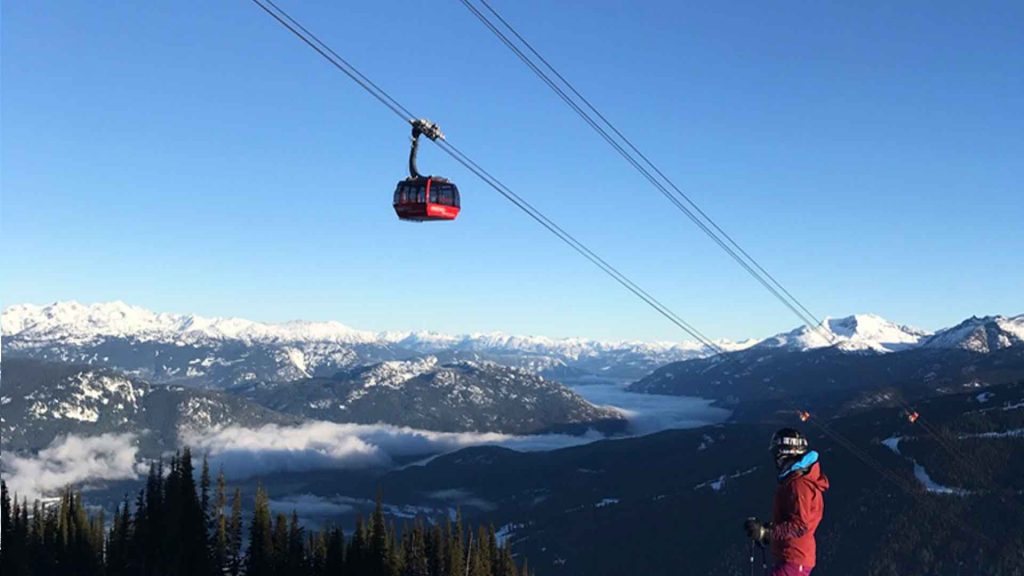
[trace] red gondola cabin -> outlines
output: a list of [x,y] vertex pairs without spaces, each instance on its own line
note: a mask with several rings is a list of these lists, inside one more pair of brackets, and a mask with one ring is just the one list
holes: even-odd
[[458,189],[454,183],[445,178],[437,176],[423,176],[419,174],[416,163],[419,136],[424,135],[433,140],[444,140],[444,136],[436,124],[424,119],[412,120],[411,146],[409,157],[409,177],[397,183],[393,199],[393,206],[397,215],[401,220],[412,221],[450,221],[455,219],[460,211],[460,198]]
[[403,220],[420,221],[454,220],[458,216],[460,209],[460,198],[458,189],[455,184],[446,179],[435,176],[427,177],[420,176],[415,178],[408,178],[398,182],[394,193],[393,206],[398,217]]

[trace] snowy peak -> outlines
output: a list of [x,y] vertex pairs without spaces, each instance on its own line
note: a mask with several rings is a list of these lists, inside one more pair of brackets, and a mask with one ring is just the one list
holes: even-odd
[[[553,338],[541,336],[526,336],[510,335],[499,332],[485,333],[475,333],[455,336],[433,332],[413,332],[404,334],[398,333],[387,333],[382,335],[387,339],[409,349],[427,352],[441,349],[450,350],[499,352],[525,354],[556,354],[568,360],[578,360],[614,350],[640,353],[681,354],[695,356],[706,355],[711,352],[704,345],[694,342],[642,342],[630,341],[604,342],[578,338]],[[744,345],[727,341],[717,342],[728,350]]]
[[1013,317],[996,316],[978,317],[973,317],[953,327],[939,331],[922,343],[925,347],[950,349],[955,348],[981,353],[988,353],[993,351],[1024,344],[1024,314]]
[[928,336],[927,332],[919,329],[897,324],[873,314],[857,314],[841,318],[827,318],[815,329],[803,326],[789,332],[776,335],[765,340],[759,346],[770,348],[782,348],[799,351],[803,351],[834,346],[843,351],[861,351],[890,352],[907,349],[917,345]]
[[[238,318],[205,317],[192,314],[157,313],[119,301],[86,305],[71,300],[42,306],[24,304],[4,308],[0,321],[4,337],[20,340],[19,346],[58,345],[80,346],[91,345],[112,338],[171,344],[189,344],[237,341],[249,344],[289,345],[296,346],[314,343],[396,345],[406,349],[423,353],[446,351],[503,353],[521,355],[554,355],[564,360],[578,361],[613,352],[658,356],[674,360],[708,355],[712,351],[696,342],[642,342],[632,341],[604,342],[579,338],[557,338],[509,335],[500,332],[453,335],[431,332],[373,332],[357,330],[337,322],[317,322],[295,321],[279,324],[264,323]],[[741,349],[751,344],[720,341],[718,345],[727,350]],[[296,355],[293,363],[300,372],[307,372]]]
[[67,344],[83,344],[104,338],[132,338],[144,341],[177,342],[191,343],[203,340],[237,340],[245,342],[272,342],[327,341],[350,343],[374,342],[377,338],[377,334],[356,330],[336,322],[291,322],[283,324],[268,324],[237,318],[223,318],[161,313],[157,313],[119,301],[86,305],[71,301],[54,303],[46,306],[16,305],[4,309],[0,321],[4,337],[19,337],[24,340],[59,342]]

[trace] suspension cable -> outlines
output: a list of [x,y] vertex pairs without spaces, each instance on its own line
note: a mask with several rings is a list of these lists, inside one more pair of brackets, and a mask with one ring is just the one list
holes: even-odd
[[[528,51],[536,58],[540,65],[528,55],[485,14],[472,4],[471,0],[459,0],[463,5],[567,105],[670,201],[774,296],[788,308],[812,331],[820,331],[830,343],[835,343],[835,337],[812,312],[724,230],[688,195],[684,192],[567,79],[509,22],[486,0],[478,1]],[[977,472],[973,459],[959,450],[939,434],[933,427],[922,421],[922,427],[955,461]],[[911,407],[897,394],[894,399],[907,411]],[[560,81],[561,85],[542,69],[541,64]],[[685,202],[686,206],[666,188],[665,184]],[[582,108],[588,108],[593,116]],[[577,99],[572,98],[568,92],[572,93]],[[660,176],[660,182],[654,175]]]
[[[514,205],[653,309],[713,352],[713,356],[722,355],[725,350],[646,291],[541,212],[445,139],[433,140],[442,150],[477,176]],[[251,0],[296,36],[406,122],[413,124],[417,117],[381,88],[270,0]],[[901,479],[838,433],[818,423],[823,431],[883,476],[908,491],[913,492]],[[654,185],[664,188],[651,178]]]
[[[587,245],[575,238],[449,142],[438,138],[435,144],[534,220],[656,311],[696,340],[715,355],[722,353],[724,349],[634,282],[630,278],[592,251]],[[350,63],[335,52],[315,35],[295,20],[271,0],[251,0],[296,36],[406,122],[413,123],[417,117],[383,89],[363,74]]]
[[[582,119],[679,210],[683,213],[723,250],[810,329],[821,333],[831,344],[836,340],[830,331],[825,329],[820,320],[727,233],[619,130],[587,99],[505,19],[485,0],[479,0],[504,26],[588,108],[617,136],[617,140],[558,84],[546,73],[485,15],[468,0],[460,0],[464,6],[550,88]],[[667,183],[668,187],[657,178],[655,174]],[[633,154],[641,158],[642,164]],[[625,147],[633,150],[632,155]]]

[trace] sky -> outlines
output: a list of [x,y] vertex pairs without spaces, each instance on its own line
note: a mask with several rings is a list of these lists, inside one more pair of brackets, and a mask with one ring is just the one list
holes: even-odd
[[[0,225],[3,267],[0,304],[121,300],[155,310],[264,320],[336,320],[366,330],[486,331],[609,339],[680,340],[688,338],[430,144],[421,148],[420,171],[449,176],[462,190],[463,210],[456,223],[399,223],[390,204],[395,183],[405,176],[409,127],[248,1],[107,3],[56,1],[4,3],[2,17],[2,109]],[[736,240],[819,317],[869,312],[929,330],[974,315],[1024,313],[1024,5],[1019,2],[763,3],[492,0],[492,5]],[[799,323],[610,149],[456,0],[349,2],[279,0],[279,4],[413,112],[440,123],[449,140],[695,326],[713,338],[764,337]]]

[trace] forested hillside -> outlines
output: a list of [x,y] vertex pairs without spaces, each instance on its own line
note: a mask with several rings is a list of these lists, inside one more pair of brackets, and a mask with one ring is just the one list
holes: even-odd
[[2,548],[0,552],[0,569],[5,576],[127,576],[131,575],[158,576],[322,576],[345,574],[352,576],[531,576],[525,561],[517,563],[509,547],[500,541],[492,527],[466,528],[460,518],[418,518],[399,527],[385,518],[379,501],[371,518],[358,520],[351,536],[338,527],[314,529],[303,526],[295,513],[272,515],[266,490],[257,490],[252,516],[244,518],[240,490],[230,490],[220,474],[213,486],[205,459],[196,484],[191,452],[187,449],[170,459],[168,472],[161,463],[152,463],[146,483],[133,500],[126,498],[110,519],[86,506],[80,493],[67,488],[57,501],[27,503],[8,493],[6,483],[2,484]]

